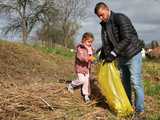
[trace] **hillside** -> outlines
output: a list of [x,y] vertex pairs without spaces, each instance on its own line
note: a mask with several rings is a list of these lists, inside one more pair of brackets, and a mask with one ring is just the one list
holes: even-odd
[[[109,109],[98,89],[96,79],[92,84],[92,98],[93,102],[89,105],[84,104],[82,97],[80,95],[80,91],[78,88],[73,95],[69,93],[66,89],[67,82],[74,78],[74,59],[73,52],[71,56],[68,50],[63,48],[53,49],[48,49],[36,48],[19,44],[2,41],[0,41],[0,106],[0,120],[118,120],[115,116]],[[160,66],[159,62],[149,61],[144,61],[143,73],[144,75],[145,97],[145,107],[146,111],[145,115],[144,120],[160,120],[160,76]],[[122,120],[135,120],[131,117],[130,117]],[[92,75],[92,80],[94,80],[94,75]],[[48,102],[50,106],[47,105]]]
[[[68,65],[71,65],[72,67],[73,62],[70,60],[65,60],[64,62],[64,58],[61,56],[54,54],[47,54],[41,51],[42,50],[35,49],[29,46],[25,46],[20,44],[11,43],[2,41],[0,44],[0,80],[3,81],[13,81],[14,83],[21,84],[24,82],[27,82],[23,84],[27,84],[33,81],[33,82],[38,81],[44,80],[55,81],[64,80],[66,79],[65,76],[70,76],[71,74],[69,73],[73,73],[73,69],[68,69]],[[64,64],[62,65],[59,64]]]

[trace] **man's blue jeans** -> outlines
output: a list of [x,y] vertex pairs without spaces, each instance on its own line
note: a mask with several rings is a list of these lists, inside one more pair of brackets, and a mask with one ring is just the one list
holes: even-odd
[[129,60],[123,59],[125,58],[120,58],[119,61],[119,65],[122,76],[122,79],[124,87],[126,91],[128,97],[131,103],[132,103],[131,100],[132,96],[131,87],[131,82],[133,85],[133,87],[135,91],[135,103],[136,111],[141,112],[145,111],[144,110],[144,91],[142,82],[141,77],[142,60],[142,57],[141,52],[140,52]]

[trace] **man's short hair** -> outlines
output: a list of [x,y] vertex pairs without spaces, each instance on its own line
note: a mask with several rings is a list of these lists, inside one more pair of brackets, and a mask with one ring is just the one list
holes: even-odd
[[97,3],[95,7],[95,11],[94,11],[96,15],[98,11],[100,8],[106,8],[108,11],[109,9],[108,5],[103,2],[98,2],[100,3]]

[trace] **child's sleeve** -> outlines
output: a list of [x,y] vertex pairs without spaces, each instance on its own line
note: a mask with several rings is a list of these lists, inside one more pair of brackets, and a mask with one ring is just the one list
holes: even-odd
[[83,62],[88,62],[88,54],[86,50],[80,47],[78,47],[77,50],[77,55],[76,55],[79,60]]

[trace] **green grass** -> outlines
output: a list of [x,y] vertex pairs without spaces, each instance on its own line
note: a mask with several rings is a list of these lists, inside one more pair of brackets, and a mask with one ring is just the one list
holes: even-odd
[[148,80],[144,80],[144,83],[145,93],[150,96],[155,96],[160,95],[160,83],[154,84],[150,81]]
[[48,48],[43,47],[33,46],[34,48],[39,49],[45,53],[48,53],[53,54],[51,53],[59,55],[64,57],[65,60],[65,58],[68,59],[75,57],[74,56],[74,52],[71,52],[70,49],[62,47]]
[[143,74],[148,74],[155,77],[158,76],[160,76],[160,62],[159,62],[157,58],[157,60],[153,60],[145,59],[143,62]]
[[[144,65],[143,63],[143,74],[145,81],[144,79],[144,84],[145,96],[151,96],[153,100],[153,103],[150,103],[146,103],[145,106],[147,106],[148,109],[147,111],[149,111],[146,115],[146,120],[160,120],[160,110],[159,112],[160,106],[160,82],[158,82],[158,80],[160,77],[160,62],[157,60],[151,60],[147,59],[143,61]],[[153,104],[154,108],[153,109],[152,105]],[[147,105],[151,105],[151,106],[149,106]]]
[[160,64],[158,60],[154,60],[146,59],[142,62],[144,63],[143,66],[143,74],[144,76],[148,76],[149,77],[145,78],[144,83],[145,93],[150,96],[159,96],[160,94],[160,83],[158,82],[156,82],[156,78],[160,77]]
[[[74,52],[71,52],[69,48],[63,48],[65,47],[58,45],[60,46],[56,45],[55,48],[53,48],[41,47],[41,46],[36,44],[32,45],[28,44],[26,45],[19,43],[17,43],[28,47],[32,47],[39,50],[43,51],[45,53],[51,53],[55,54],[60,55],[65,58],[73,58],[74,56]],[[17,44],[15,42],[11,42],[6,40],[0,40],[0,44],[4,43],[2,44],[8,44],[12,43],[13,44]]]
[[160,120],[160,114],[150,114],[152,115],[148,116],[147,120]]

